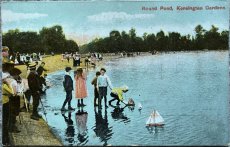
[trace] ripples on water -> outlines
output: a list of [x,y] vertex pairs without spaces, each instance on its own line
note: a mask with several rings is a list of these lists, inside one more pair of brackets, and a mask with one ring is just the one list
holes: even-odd
[[[138,108],[124,107],[122,103],[120,108],[109,107],[108,109],[94,110],[93,103],[93,87],[90,83],[96,72],[89,72],[88,77],[87,84],[89,96],[84,102],[88,105],[82,110],[76,110],[73,112],[60,113],[60,109],[65,98],[65,94],[63,90],[62,83],[64,71],[61,71],[48,76],[54,87],[47,90],[47,93],[43,100],[46,106],[48,123],[53,129],[56,135],[61,138],[65,145],[223,145],[227,144],[229,136],[228,126],[228,52],[201,52],[199,53],[191,52],[187,53],[166,54],[150,56],[143,56],[115,59],[106,64],[107,74],[109,75],[114,86],[121,86],[126,83],[130,88],[129,92],[125,95],[126,99],[132,97],[137,104],[140,102],[144,108],[140,112]],[[166,125],[162,128],[145,128],[145,122],[154,108],[157,109],[165,120]],[[76,108],[77,102],[74,98],[71,105]],[[108,93],[108,99],[111,99]]]

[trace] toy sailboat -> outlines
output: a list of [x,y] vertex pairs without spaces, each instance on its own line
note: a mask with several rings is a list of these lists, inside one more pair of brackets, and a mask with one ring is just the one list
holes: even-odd
[[127,105],[130,106],[134,106],[135,104],[134,100],[131,98],[129,98]]
[[164,124],[164,120],[160,114],[159,115],[158,111],[154,110],[151,114],[146,123],[146,126],[163,126]]
[[141,110],[142,108],[142,106],[140,102],[138,105],[138,110]]

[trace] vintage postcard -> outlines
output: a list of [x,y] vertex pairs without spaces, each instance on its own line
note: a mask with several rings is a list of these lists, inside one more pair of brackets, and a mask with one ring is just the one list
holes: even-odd
[[107,146],[180,146],[189,145],[230,146],[229,117],[229,27],[229,0],[188,0],[110,1],[89,0],[69,1],[2,1],[1,3],[2,55],[2,94],[2,138],[2,144],[6,146],[14,145],[45,146],[88,146],[92,145]]

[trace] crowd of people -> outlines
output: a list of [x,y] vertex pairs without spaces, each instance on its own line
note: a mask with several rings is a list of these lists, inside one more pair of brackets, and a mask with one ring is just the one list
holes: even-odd
[[[33,99],[33,108],[32,112],[31,119],[38,120],[42,117],[38,114],[38,110],[37,109],[39,104],[40,96],[45,90],[43,89],[47,87],[46,80],[46,74],[43,74],[43,72],[48,70],[44,68],[45,64],[43,61],[40,65],[38,65],[33,62],[29,64],[28,65],[27,79],[22,79],[20,75],[21,75],[22,71],[19,69],[15,67],[15,62],[11,61],[8,55],[9,48],[7,47],[3,47],[2,52],[3,52],[2,69],[2,91],[3,99],[2,97],[3,109],[3,114],[2,112],[3,118],[3,130],[2,141],[4,145],[8,145],[9,143],[9,132],[17,133],[21,132],[20,131],[16,125],[16,117],[19,116],[19,121],[20,119],[20,112],[23,111],[28,111],[30,110],[30,106],[31,96]],[[22,108],[20,105],[20,100],[23,99],[24,101],[24,105]]]
[[[30,118],[34,120],[38,120],[43,117],[38,113],[38,107],[41,100],[41,96],[49,86],[46,79],[47,75],[45,72],[48,71],[45,67],[45,62],[40,61],[40,65],[36,59],[36,62],[31,62],[27,64],[27,75],[25,80],[20,76],[22,72],[21,70],[15,67],[15,63],[9,58],[8,54],[9,48],[7,47],[3,47],[2,54],[3,54],[2,67],[2,93],[3,97],[2,101],[3,105],[3,131],[2,140],[4,145],[9,145],[9,132],[19,133],[20,131],[16,124],[16,117],[18,116],[20,121],[20,112],[25,111],[27,112],[32,111]],[[80,65],[80,55],[76,53],[73,57],[79,60],[77,64],[78,67],[76,71],[74,71],[74,80],[71,76],[72,67],[65,67],[65,72],[63,84],[66,93],[66,97],[61,108],[61,111],[71,110],[75,110],[71,105],[72,96],[72,92],[75,91],[75,97],[77,100],[77,107],[82,109],[85,105],[84,100],[88,95],[86,82],[87,80],[87,68],[82,68]],[[109,101],[109,106],[115,100],[117,100],[117,105],[119,105],[120,101],[123,101],[123,93],[128,92],[128,87],[124,86],[119,88],[115,88],[113,87],[109,77],[105,74],[107,69],[101,67],[100,71],[96,71],[96,76],[93,78],[91,83],[94,87],[94,107],[98,107],[98,109],[102,109],[102,101],[104,98],[104,107],[108,109],[107,96],[107,88],[110,88],[111,91],[110,96],[114,98]],[[98,54],[94,53],[90,55],[92,63],[92,58],[101,60],[103,56],[98,56]],[[31,111],[31,97],[32,99],[32,104],[33,108]],[[24,102],[23,106],[20,106],[21,103],[20,100]],[[66,104],[68,104],[68,109],[65,108]],[[84,113],[83,111],[80,111],[79,114]]]
[[22,54],[18,52],[17,53],[13,53],[10,55],[9,56],[10,61],[14,62],[14,64],[19,65],[28,64],[34,61],[42,61],[42,59],[45,54],[42,55],[41,53],[34,53],[30,54],[26,53],[28,54],[22,53]]
[[[78,52],[74,53],[70,53],[66,52],[62,54],[61,59],[62,63],[65,59],[68,61],[69,64],[71,58],[72,60],[73,58],[73,67],[81,66],[80,65],[81,61],[82,63],[81,59],[81,55]],[[101,61],[103,58],[101,54],[99,53],[89,53],[85,55],[85,66],[88,68],[91,63],[92,66],[96,66],[96,61]]]

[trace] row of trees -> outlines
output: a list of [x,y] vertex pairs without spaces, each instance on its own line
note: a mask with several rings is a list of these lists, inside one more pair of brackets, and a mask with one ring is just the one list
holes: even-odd
[[130,52],[136,52],[159,51],[181,51],[190,50],[188,51],[197,50],[201,50],[205,49],[214,50],[228,50],[228,45],[229,31],[226,30],[221,32],[218,32],[219,29],[213,25],[210,30],[205,30],[201,25],[197,25],[194,30],[196,34],[195,36],[187,35],[182,35],[177,32],[170,32],[166,34],[163,30],[155,34],[153,33],[149,34],[145,32],[142,37],[136,35],[136,31],[133,27],[128,33],[124,31],[120,32],[116,30],[111,31],[108,37],[95,39],[89,43],[84,45],[80,47],[80,52],[84,53],[89,52],[119,52],[123,51]]
[[39,32],[40,33],[30,31],[26,32],[21,32],[17,29],[13,30],[9,30],[9,31],[3,34],[2,43],[4,46],[8,46],[10,48],[10,52],[31,53],[35,52],[36,53],[40,52],[49,53],[53,52],[56,53],[62,53],[66,51],[71,52],[75,52],[79,50],[78,44],[75,41],[66,39],[61,26],[57,25],[54,26],[49,28],[45,27],[42,28]]
[[[119,52],[123,51],[130,52],[136,52],[159,51],[169,51],[200,50],[204,49],[215,50],[228,50],[228,45],[229,31],[225,30],[220,33],[218,27],[212,25],[211,30],[205,30],[201,25],[197,25],[194,30],[195,32],[195,36],[187,35],[182,35],[177,32],[172,32],[166,33],[162,30],[155,34],[153,33],[144,33],[141,37],[136,35],[135,29],[133,28],[128,32],[124,31],[120,32],[116,30],[111,31],[108,37],[102,38],[97,38],[92,41],[91,42],[80,47],[80,53],[97,52]],[[79,50],[78,44],[72,40],[67,40],[61,26],[57,25],[49,28],[44,27],[38,32],[40,33],[30,31],[26,32],[21,32],[17,29],[9,31],[3,34],[2,42],[4,46],[8,46],[10,48],[10,52],[31,53],[35,52],[56,53],[71,52],[75,52]]]

